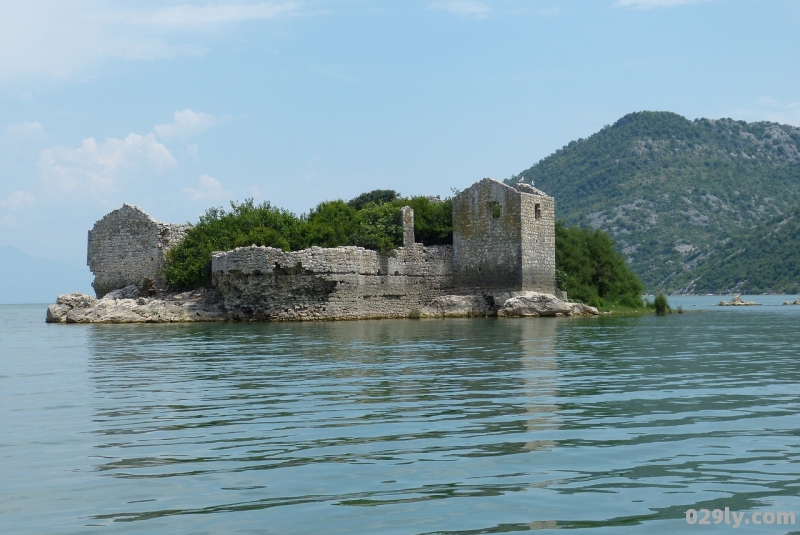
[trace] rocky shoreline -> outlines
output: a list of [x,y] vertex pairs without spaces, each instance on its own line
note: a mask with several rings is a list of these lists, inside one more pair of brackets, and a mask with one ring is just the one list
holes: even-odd
[[[198,290],[168,294],[156,297],[141,295],[138,287],[133,285],[109,293],[99,299],[80,293],[60,295],[55,304],[48,306],[46,319],[48,323],[156,323],[234,321],[310,321],[352,319],[351,317],[317,317],[301,307],[286,308],[280,315],[267,317],[253,310],[226,307],[222,299],[212,290]],[[547,317],[594,316],[599,314],[598,309],[583,304],[566,302],[550,294],[526,291],[491,294],[469,295],[448,295],[435,298],[428,304],[403,315],[385,314],[366,315],[359,319],[398,318],[408,317],[417,318],[473,317]]]

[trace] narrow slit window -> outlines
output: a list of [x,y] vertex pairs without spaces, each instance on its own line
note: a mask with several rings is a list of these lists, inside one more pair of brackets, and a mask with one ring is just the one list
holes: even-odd
[[541,208],[540,204],[535,204],[535,219],[540,219],[541,217]]
[[493,219],[497,219],[501,217],[501,207],[499,203],[495,202],[491,202],[490,205],[490,209],[491,215]]

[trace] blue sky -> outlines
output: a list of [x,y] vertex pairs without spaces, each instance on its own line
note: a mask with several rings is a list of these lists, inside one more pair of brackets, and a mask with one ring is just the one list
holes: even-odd
[[504,179],[523,170],[575,138],[586,137],[630,111],[670,110],[686,116],[770,121],[800,125],[800,1],[675,0],[404,0],[215,1],[5,0],[0,2],[0,242],[34,255],[78,265],[85,263],[86,232],[98,218],[127,201],[165,222],[194,221],[207,207],[252,197],[302,213],[324,199],[347,198],[375,188],[393,188],[404,194],[448,194],[485,176]]

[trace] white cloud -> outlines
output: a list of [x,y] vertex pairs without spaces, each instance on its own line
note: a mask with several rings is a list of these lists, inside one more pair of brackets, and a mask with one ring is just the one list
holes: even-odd
[[34,196],[30,193],[31,192],[19,190],[14,192],[4,199],[0,199],[0,208],[4,208],[13,211],[18,211],[23,207],[27,205],[32,204],[35,200]]
[[141,19],[140,22],[160,25],[175,26],[191,26],[238,22],[250,20],[267,19],[296,14],[300,11],[302,5],[298,2],[270,3],[252,3],[212,4],[200,6],[186,4],[160,9]]
[[230,200],[233,195],[223,187],[219,181],[210,175],[202,175],[199,180],[200,185],[198,189],[190,188],[183,188],[182,193],[191,200],[196,202],[201,201],[209,201],[213,202],[218,201]]
[[131,133],[123,139],[117,138],[108,138],[99,145],[94,138],[84,139],[80,148],[57,147],[42,150],[39,162],[40,171],[46,182],[64,192],[74,191],[96,195],[100,195],[110,191],[120,185],[116,182],[126,173],[134,172],[144,167],[153,168],[160,172],[166,168],[176,166],[176,160],[165,146],[157,141],[153,133],[145,135]]
[[189,108],[175,112],[171,123],[156,125],[154,129],[155,133],[162,139],[187,139],[198,135],[209,128],[218,124],[221,121],[213,115],[203,112],[196,112]]
[[489,16],[491,10],[487,5],[479,1],[465,0],[438,0],[430,3],[427,7],[428,9],[439,10],[474,19],[483,19]]
[[[205,37],[222,25],[230,25],[252,20],[262,20],[301,14],[304,4],[297,2],[242,2],[209,1],[204,5],[183,4],[157,8],[118,0],[7,0],[0,3],[0,80],[40,74],[55,77],[65,77],[105,59],[148,60],[201,55],[208,51]],[[186,29],[197,31],[188,35]]]
[[38,122],[26,122],[9,125],[5,127],[5,133],[17,138],[22,137],[40,137],[44,135],[44,129],[41,123],[37,121]]
[[617,7],[639,9],[650,9],[666,7],[672,7],[697,3],[704,1],[705,0],[617,0],[613,6]]

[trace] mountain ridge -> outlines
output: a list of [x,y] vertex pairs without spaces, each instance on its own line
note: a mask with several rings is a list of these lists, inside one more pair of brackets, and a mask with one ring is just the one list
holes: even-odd
[[[746,245],[759,238],[750,235],[759,227],[800,207],[800,128],[769,122],[748,123],[731,119],[687,119],[675,113],[646,111],[628,114],[587,138],[573,141],[507,181],[532,183],[556,198],[558,216],[567,223],[604,230],[614,238],[631,267],[642,279],[648,290],[688,291],[692,288],[704,288],[706,292],[721,293],[744,284],[714,285],[707,270],[698,269],[712,261],[717,269],[727,269],[720,259],[721,250],[730,242]],[[787,291],[793,288],[761,281],[766,288]],[[770,251],[776,263],[782,262],[779,250]]]

